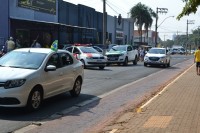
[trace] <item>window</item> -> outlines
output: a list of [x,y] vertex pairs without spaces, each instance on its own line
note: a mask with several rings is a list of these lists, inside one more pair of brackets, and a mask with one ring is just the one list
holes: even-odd
[[80,54],[80,52],[75,46],[74,49],[73,53],[78,54]]
[[73,47],[68,47],[70,48],[66,48],[66,50],[72,53]]
[[60,68],[61,67],[58,54],[55,54],[51,56],[47,63],[47,65],[53,65],[57,67],[55,68]]
[[67,66],[68,65],[73,64],[73,58],[71,57],[72,56],[67,53],[60,53],[61,61],[63,66]]
[[132,47],[130,46],[129,45],[127,50],[129,51],[132,51]]

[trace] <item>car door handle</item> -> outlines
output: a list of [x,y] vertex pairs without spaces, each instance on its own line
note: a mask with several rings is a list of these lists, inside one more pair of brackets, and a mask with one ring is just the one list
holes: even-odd
[[59,76],[63,76],[63,72],[62,71],[59,75]]

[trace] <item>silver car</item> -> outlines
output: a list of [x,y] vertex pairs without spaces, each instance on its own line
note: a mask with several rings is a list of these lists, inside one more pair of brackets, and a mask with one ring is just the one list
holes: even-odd
[[69,91],[71,95],[77,97],[80,93],[83,80],[84,72],[83,66],[81,62],[75,59],[70,53],[65,50],[59,50],[56,52],[50,49],[46,48],[25,48],[21,49],[17,49],[8,53],[1,58],[0,59],[0,68],[1,66],[0,73],[0,107],[27,107],[28,110],[32,111],[36,110],[40,107],[43,100],[50,97]]
[[170,65],[170,60],[171,58],[169,53],[167,49],[165,48],[151,48],[145,56],[144,59],[144,66],[151,65],[161,65],[167,67],[171,66]]

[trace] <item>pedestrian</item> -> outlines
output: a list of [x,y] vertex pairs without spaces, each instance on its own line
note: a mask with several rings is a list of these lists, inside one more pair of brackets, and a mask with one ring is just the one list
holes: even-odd
[[197,75],[200,75],[200,47],[199,45],[198,50],[195,51],[194,56],[194,62],[196,62],[196,71]]
[[13,41],[13,37],[10,37],[6,42],[7,52],[9,52],[15,49],[15,42]]
[[144,51],[142,47],[139,52],[140,59],[141,63],[144,59]]

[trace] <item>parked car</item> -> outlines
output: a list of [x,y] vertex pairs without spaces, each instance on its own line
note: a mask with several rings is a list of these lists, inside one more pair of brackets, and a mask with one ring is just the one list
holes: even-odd
[[83,63],[84,68],[91,67],[99,67],[99,69],[104,69],[106,65],[107,61],[107,57],[102,55],[102,54],[97,51],[92,47],[84,46],[72,46],[65,49],[72,53],[73,53],[73,55]]
[[144,58],[144,66],[151,65],[162,65],[166,67],[169,67],[170,65],[170,58],[171,60],[170,54],[169,54],[167,49],[165,48],[151,48],[147,53]]
[[115,64],[117,63],[118,65],[123,64],[125,66],[129,65],[128,64],[128,62],[133,62],[134,65],[136,65],[138,60],[138,50],[136,49],[132,49],[134,48],[130,45],[115,45],[117,46],[113,46],[110,50],[111,51],[106,52],[107,60],[108,60],[107,64],[109,65],[111,64]]
[[69,91],[71,95],[75,97],[79,96],[81,89],[84,74],[84,70],[81,62],[75,59],[71,53],[64,50],[59,50],[56,52],[48,48],[24,48],[20,49],[17,49],[10,52],[0,58],[0,68],[1,66],[0,73],[1,73],[0,78],[0,107],[26,107],[28,110],[33,111],[39,109],[43,100],[62,93]]

